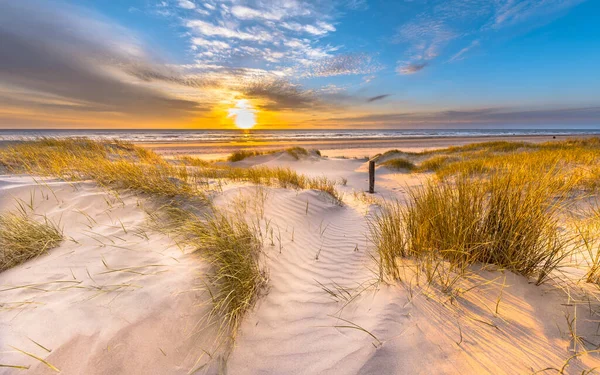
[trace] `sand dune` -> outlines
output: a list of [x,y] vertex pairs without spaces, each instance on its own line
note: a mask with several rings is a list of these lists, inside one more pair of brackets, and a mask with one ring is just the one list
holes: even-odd
[[[2,176],[0,180],[0,210],[11,210],[18,201],[32,203],[36,214],[44,214],[62,227],[67,238],[61,246],[42,256],[0,274],[0,284],[2,307],[0,311],[0,327],[2,347],[2,363],[32,366],[28,373],[53,373],[51,368],[10,348],[14,347],[38,355],[67,374],[146,373],[187,373],[208,346],[209,339],[197,336],[196,325],[205,311],[201,304],[205,298],[198,290],[197,275],[205,267],[197,257],[185,254],[168,238],[146,230],[147,216],[143,209],[144,201],[133,195],[113,196],[89,183],[69,184],[54,180],[33,180],[28,177],[14,177]],[[53,351],[48,353],[33,341]],[[5,368],[2,373],[14,372]]]
[[[343,206],[321,191],[254,187],[243,184],[226,184],[214,203],[222,209],[251,201],[262,193],[264,206],[265,259],[269,285],[243,323],[226,367],[228,374],[523,374],[561,366],[573,353],[566,319],[578,313],[581,327],[589,330],[593,323],[584,306],[570,305],[565,293],[552,284],[536,286],[523,277],[507,272],[480,270],[460,286],[465,292],[452,301],[446,295],[407,279],[404,285],[377,283],[377,266],[368,237],[368,218],[376,208],[351,193],[364,190],[367,178],[366,161],[354,159],[290,158],[281,153],[247,159],[235,165],[287,166],[303,174],[348,180],[345,186],[337,187],[346,194]],[[48,366],[10,347],[37,354],[66,374],[183,374],[200,367],[199,373],[218,373],[220,365],[214,350],[215,333],[198,326],[209,305],[208,297],[198,285],[208,268],[197,255],[188,254],[164,235],[147,230],[145,209],[151,205],[133,194],[112,195],[90,183],[70,184],[56,180],[33,181],[30,177],[1,176],[0,181],[0,210],[7,211],[19,200],[33,203],[34,211],[62,224],[67,240],[51,252],[0,274],[2,363],[30,365],[29,373],[54,373]],[[422,183],[420,178],[386,170],[378,168],[378,198],[402,198],[405,186]],[[600,360],[590,354],[571,360],[568,374],[599,366]],[[0,373],[19,373],[19,370],[4,368]],[[53,351],[48,353],[34,341]],[[248,219],[257,213],[248,211]]]

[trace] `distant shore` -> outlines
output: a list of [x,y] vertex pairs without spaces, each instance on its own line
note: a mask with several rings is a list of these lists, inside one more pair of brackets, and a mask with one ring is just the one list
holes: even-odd
[[362,157],[371,156],[392,149],[417,152],[422,150],[464,145],[471,143],[497,141],[545,142],[550,141],[558,141],[573,138],[588,138],[593,136],[587,135],[540,135],[514,136],[504,135],[502,136],[449,137],[420,137],[402,138],[337,140],[333,139],[321,140],[266,142],[257,141],[243,142],[189,142],[149,143],[135,143],[140,146],[154,151],[165,156],[192,155],[206,159],[218,159],[223,158],[235,151],[242,150],[266,151],[296,147],[312,148],[320,150],[324,156],[335,157]]

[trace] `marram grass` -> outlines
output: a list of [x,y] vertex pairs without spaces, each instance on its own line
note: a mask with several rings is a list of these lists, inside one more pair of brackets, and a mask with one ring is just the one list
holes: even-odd
[[0,272],[13,267],[28,260],[36,257],[59,245],[63,238],[62,231],[55,225],[46,219],[40,223],[19,210],[19,212],[12,212],[0,215]]
[[[243,160],[250,157],[273,154],[280,152],[285,152],[292,156],[294,159],[299,160],[301,156],[306,156],[310,153],[307,149],[300,147],[293,147],[282,150],[260,151],[243,150],[239,150],[234,152],[228,156],[227,161],[231,162],[235,162]],[[319,155],[318,151],[316,151]]]
[[408,203],[390,202],[370,222],[371,237],[379,254],[381,278],[399,279],[403,259],[411,258],[430,261],[432,256],[447,262],[456,269],[462,269],[475,263],[492,264],[527,277],[535,277],[538,284],[544,282],[570,252],[573,239],[559,231],[558,215],[567,201],[567,193],[573,182],[556,183],[557,176],[555,170],[532,178],[527,170],[513,169],[508,171],[491,173],[486,179],[463,176],[455,179],[430,180],[424,186],[410,189]]
[[[35,141],[18,143],[12,146],[0,149],[0,165],[12,173],[26,173],[45,176],[54,176],[70,180],[82,180],[91,179],[103,186],[116,189],[129,189],[150,195],[170,198],[178,196],[208,203],[210,180],[229,181],[245,181],[257,184],[287,188],[320,190],[331,195],[336,203],[341,204],[341,198],[335,188],[335,182],[323,177],[319,178],[309,178],[287,168],[272,168],[264,167],[242,168],[223,166],[189,157],[179,158],[173,162],[169,162],[153,152],[128,143],[111,141],[93,141],[85,138],[67,139],[58,139],[45,138]],[[305,149],[293,148],[286,151],[292,154],[297,155],[309,153]]]
[[528,168],[534,175],[543,174],[551,170],[560,170],[563,175],[577,177],[578,183],[572,188],[590,191],[597,191],[600,186],[600,138],[592,138],[536,143],[502,141],[478,143],[414,153],[395,150],[386,152],[384,156],[398,155],[402,158],[389,160],[390,165],[396,160],[406,166],[414,163],[414,168],[402,167],[415,172],[434,172],[437,177],[441,179],[453,176],[465,175],[470,176],[485,176],[496,171],[504,171],[516,168]]
[[267,280],[265,268],[261,264],[261,253],[263,245],[256,228],[248,223],[241,215],[214,210],[203,216],[198,216],[190,212],[179,209],[166,209],[164,217],[163,228],[177,239],[181,243],[191,247],[204,258],[210,262],[212,269],[207,286],[212,298],[213,307],[207,319],[217,318],[220,326],[219,333],[225,337],[227,342],[232,343],[235,339],[239,326],[245,313],[253,306],[261,290],[265,285]]
[[400,170],[405,169],[403,170],[413,171],[416,167],[414,163],[405,158],[395,158],[386,161],[381,164],[382,165],[392,169]]

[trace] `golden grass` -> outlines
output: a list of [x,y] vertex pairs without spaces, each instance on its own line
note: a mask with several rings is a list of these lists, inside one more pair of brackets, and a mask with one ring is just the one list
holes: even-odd
[[595,191],[600,187],[600,138],[585,138],[557,142],[533,143],[504,141],[477,143],[457,147],[413,153],[394,150],[387,152],[383,156],[401,155],[404,165],[416,164],[415,168],[406,168],[416,172],[435,172],[436,176],[442,179],[451,176],[465,175],[472,176],[484,176],[495,171],[503,171],[523,167],[527,168],[534,174],[545,173],[551,170],[560,170],[564,177],[575,176],[579,181],[573,188]]
[[406,170],[411,171],[415,169],[416,167],[414,163],[404,158],[395,158],[386,161],[380,164],[382,165],[392,169],[401,170]]
[[585,252],[587,256],[586,262],[587,260],[588,269],[585,276],[585,281],[591,283],[600,284],[600,204],[597,199],[590,207],[584,210],[583,214],[584,218],[576,221],[575,224],[576,229],[579,235]]
[[336,182],[324,177],[310,177],[300,174],[289,168],[256,166],[249,168],[234,167],[213,165],[205,168],[198,168],[188,172],[198,181],[205,181],[206,185],[210,179],[219,179],[237,182],[247,182],[259,185],[269,186],[293,189],[312,189],[321,191],[330,195],[335,203],[341,205],[342,203],[342,197],[335,187]]
[[[538,284],[544,282],[570,252],[573,238],[559,232],[558,215],[566,203],[567,193],[573,182],[556,183],[557,175],[555,171],[533,177],[527,169],[515,169],[492,173],[485,179],[462,176],[455,179],[431,180],[423,186],[410,189],[408,204],[389,203],[370,222],[371,237],[379,253],[381,278],[399,279],[402,259],[409,257],[425,261],[429,267],[439,267],[440,263],[431,262],[432,257],[445,260],[455,269],[461,270],[475,263],[492,264],[528,277],[535,277]],[[440,269],[429,269],[429,279]]]
[[44,218],[44,222],[39,222],[29,216],[22,211],[14,213],[7,213],[0,216],[0,272],[13,267],[30,259],[34,258],[59,245],[63,238],[62,231],[54,224]]
[[[207,162],[200,159],[189,157],[178,158],[172,164],[153,152],[127,143],[110,141],[93,141],[85,138],[69,139],[56,139],[44,138],[36,141],[20,143],[0,150],[0,165],[13,173],[27,173],[45,176],[54,176],[70,180],[82,180],[91,179],[103,186],[118,189],[129,189],[155,196],[192,198],[207,203],[209,199],[208,183],[210,179],[238,181],[246,181],[251,183],[297,189],[313,189],[323,191],[331,195],[336,203],[341,203],[341,198],[335,188],[335,183],[323,177],[310,178],[295,172],[288,168],[272,168],[264,167],[244,168],[230,167]],[[307,150],[300,148],[293,148],[286,151],[294,155],[307,154]]]
[[260,264],[260,258],[263,245],[256,228],[251,225],[240,215],[213,210],[210,214],[198,216],[188,211],[177,209],[166,209],[166,221],[159,221],[162,228],[175,237],[179,242],[191,247],[209,261],[212,266],[212,273],[208,290],[211,294],[213,307],[209,316],[209,320],[215,317],[220,319],[220,333],[226,336],[230,344],[234,341],[240,324],[244,315],[254,304],[261,290],[266,284],[267,279],[264,267]]
[[[240,150],[235,152],[228,156],[227,161],[231,162],[235,162],[243,160],[247,158],[256,156],[273,154],[281,152],[286,152],[297,160],[299,160],[301,156],[306,156],[310,153],[307,149],[300,147],[292,147],[282,150],[260,151]],[[319,156],[321,154],[317,151],[316,151]]]
[[45,176],[54,176],[70,180],[82,180],[91,179],[103,186],[119,189],[130,189],[149,194],[169,197],[178,196],[206,198],[203,192],[197,188],[185,168],[179,168],[168,163],[153,152],[121,142],[97,142],[83,139],[43,139],[32,142],[25,142],[0,150],[0,163],[13,173],[27,173]]

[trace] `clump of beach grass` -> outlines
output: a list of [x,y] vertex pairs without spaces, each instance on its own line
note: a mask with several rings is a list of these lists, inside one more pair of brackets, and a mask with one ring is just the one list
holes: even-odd
[[554,169],[560,169],[565,175],[577,177],[578,181],[572,188],[587,191],[597,191],[600,185],[600,137],[595,137],[580,139],[575,139],[537,143],[503,141],[485,142],[418,152],[403,152],[399,150],[390,150],[379,157],[389,159],[381,164],[394,168],[403,169],[413,172],[434,172],[439,179],[461,175],[485,177],[489,173],[515,168],[527,167],[537,174],[543,174]]
[[[299,160],[301,156],[306,156],[310,153],[307,149],[300,147],[292,147],[282,150],[257,151],[245,150],[239,150],[234,152],[228,156],[227,161],[231,162],[235,162],[243,160],[247,158],[256,156],[267,155],[281,152],[285,152],[292,156],[294,159]],[[320,152],[316,151],[315,152],[320,156]]]
[[309,153],[307,149],[300,147],[293,147],[285,150],[285,151],[297,160],[299,160],[301,156],[307,156]]
[[298,173],[290,168],[257,166],[246,168],[222,166],[216,166],[208,168],[199,168],[189,172],[198,181],[213,179],[220,179],[238,182],[249,182],[258,185],[278,187],[290,189],[312,189],[324,192],[331,196],[334,202],[340,206],[342,203],[342,197],[335,187],[335,181],[323,176],[319,177],[309,177]]
[[435,172],[442,168],[450,162],[454,161],[455,159],[449,156],[436,156],[429,158],[419,164],[418,169],[420,171],[431,171]]
[[584,251],[587,256],[586,260],[588,267],[585,277],[586,282],[591,283],[600,284],[600,204],[597,199],[584,213],[584,219],[575,221],[575,226],[582,244]]
[[267,152],[254,151],[244,150],[239,150],[232,153],[232,154],[227,157],[227,161],[231,162],[235,162],[243,160],[250,157],[258,156],[267,154]]
[[250,224],[240,215],[214,209],[204,215],[197,215],[187,210],[168,208],[166,212],[166,222],[161,224],[162,228],[172,234],[178,242],[189,246],[210,262],[212,270],[207,288],[211,295],[213,306],[207,320],[215,318],[219,321],[219,331],[231,345],[234,341],[240,324],[245,313],[251,309],[267,281],[265,268],[261,263],[261,253],[263,245],[256,227]]
[[388,167],[389,168],[390,168],[398,170],[405,170],[412,171],[416,169],[416,165],[412,162],[405,158],[396,158],[385,161],[381,165]]
[[59,245],[63,238],[62,232],[56,225],[45,218],[40,222],[27,215],[25,212],[18,211],[16,212],[11,212],[0,215],[0,272],[13,267],[26,261],[36,257]]
[[180,168],[168,163],[153,152],[122,142],[105,141],[101,142],[87,139],[54,139],[44,138],[33,142],[25,142],[0,150],[0,163],[14,173],[26,173],[44,176],[54,176],[69,180],[82,180],[91,179],[103,186],[118,189],[129,189],[156,196],[171,197],[178,196],[206,198],[203,192],[198,189],[185,168]]
[[578,177],[579,182],[572,188],[595,192],[600,186],[600,169],[598,165],[600,161],[600,138],[592,138],[536,143],[501,141],[477,143],[415,153],[392,150],[383,156],[402,155],[405,160],[417,166],[410,171],[417,172],[435,172],[436,176],[442,179],[448,177],[461,175],[476,176],[484,176],[495,171],[526,167],[536,174],[543,174],[554,169],[559,169],[566,175]]
[[555,170],[543,175],[531,176],[527,169],[491,173],[487,179],[461,177],[439,181],[430,179],[424,186],[410,189],[408,204],[396,202],[388,203],[370,222],[371,237],[379,254],[381,276],[398,280],[400,264],[407,257],[430,261],[432,256],[442,259],[461,270],[475,263],[492,264],[527,277],[535,277],[537,285],[544,282],[566,257],[571,253],[572,237],[560,233],[558,215],[565,206],[571,182],[556,183],[557,178]]
[[[273,168],[258,166],[247,168],[233,167],[211,163],[195,158],[187,157],[169,162],[153,152],[124,142],[104,141],[93,141],[85,138],[67,139],[44,138],[36,141],[19,143],[12,146],[0,149],[0,165],[14,173],[27,173],[36,175],[60,177],[67,180],[78,181],[90,179],[105,187],[116,189],[127,189],[141,192],[153,196],[172,198],[177,196],[196,200],[205,204],[209,203],[209,180],[214,179],[221,184],[222,180],[237,181],[246,181],[261,185],[300,189],[316,189],[330,194],[336,203],[341,204],[341,196],[337,193],[334,182],[324,177],[309,178],[288,168]],[[304,149],[293,149],[289,151],[298,155],[309,152]]]

